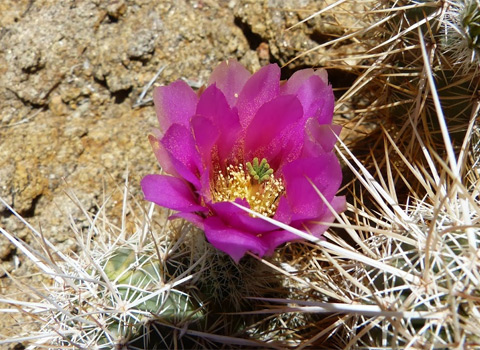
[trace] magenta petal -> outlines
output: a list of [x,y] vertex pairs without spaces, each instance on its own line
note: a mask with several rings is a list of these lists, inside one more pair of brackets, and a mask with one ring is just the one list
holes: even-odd
[[238,230],[238,229],[226,226],[218,217],[211,216],[205,219],[204,225],[206,238],[214,247],[230,255],[234,261],[238,263],[240,259],[244,256],[247,251],[250,251],[262,257],[267,250],[267,246],[263,243],[261,239],[252,234]]
[[[327,208],[325,212],[322,216],[311,221],[294,223],[294,225],[300,226],[302,230],[306,227],[309,233],[313,234],[314,236],[319,237],[329,228],[328,224],[333,222],[335,219],[335,215]],[[336,196],[329,202],[335,212],[340,213],[346,210],[346,201],[345,196]],[[318,223],[322,221],[322,224]]]
[[279,201],[277,209],[273,218],[276,220],[286,224],[290,224],[292,216],[292,210],[285,196],[282,196]]
[[328,124],[324,125],[319,123],[316,119],[310,118],[307,122],[305,126],[305,140],[303,148],[303,157],[311,157],[322,154],[332,151],[333,148],[337,140],[337,136],[339,136],[342,128],[341,126]]
[[164,172],[170,175],[178,175],[172,163],[171,158],[169,153],[163,146],[160,141],[157,137],[153,135],[149,135],[148,139],[151,145],[153,151],[161,167]]
[[204,221],[205,219],[203,217],[192,212],[179,212],[169,217],[169,220],[180,218],[184,219],[192,223],[199,228],[203,230],[204,230]]
[[230,60],[223,62],[215,68],[210,77],[208,85],[212,85],[215,84],[223,93],[230,106],[231,107],[235,106],[239,95],[244,85],[251,75],[242,65],[235,60]]
[[303,69],[297,71],[286,81],[282,84],[280,88],[280,92],[282,95],[291,94],[296,94],[303,83],[316,73],[313,69]]
[[213,124],[211,120],[199,115],[197,115],[192,118],[191,122],[191,126],[195,137],[195,142],[199,152],[202,156],[202,160],[205,166],[211,163],[211,157],[212,149],[220,136],[219,131]]
[[344,196],[335,196],[330,203],[332,207],[337,213],[341,213],[345,211],[347,208],[346,201],[346,197]]
[[288,201],[293,211],[292,220],[314,219],[322,216],[325,212],[326,207],[323,201],[316,192],[310,181],[314,184],[323,195],[327,201],[331,201],[340,186],[342,179],[342,175],[339,162],[334,153],[327,153],[314,158],[302,158],[285,165],[283,169],[283,173]]
[[175,210],[188,212],[199,211],[203,211],[206,209],[198,204],[194,194],[188,184],[184,181],[175,177],[163,175],[151,174],[153,175],[146,175],[141,182],[141,186],[146,200],[156,203],[158,205]]
[[280,81],[280,68],[275,64],[271,64],[262,68],[253,75],[251,77],[245,84],[238,98],[237,107],[240,118],[240,122],[243,128],[246,128],[261,106],[279,95]]
[[281,85],[280,92],[282,95],[289,94],[296,94],[300,88],[309,78],[313,76],[317,76],[321,78],[324,83],[328,85],[328,75],[326,69],[319,69],[315,70],[311,69],[303,69],[295,72],[285,83]]
[[275,156],[279,153],[288,145],[290,149],[294,141],[302,141],[294,139],[295,123],[301,120],[303,113],[302,107],[297,98],[293,95],[279,96],[271,101],[264,104],[258,111],[246,130],[245,142],[244,147],[246,159],[250,159],[256,156],[261,158],[266,157],[271,163]]
[[161,141],[161,143],[165,150],[169,153],[171,162],[178,174],[193,184],[198,188],[200,187],[199,176],[199,172],[201,168],[201,160],[192,135],[191,131],[184,127],[178,124],[172,124],[167,131]]
[[212,164],[205,164],[205,166],[202,171],[200,176],[200,180],[201,186],[198,191],[199,195],[201,195],[204,201],[203,203],[209,202],[212,200],[210,184],[211,184]]
[[198,103],[196,113],[209,119],[216,126],[219,131],[220,136],[217,143],[219,156],[220,160],[222,161],[229,156],[234,146],[238,141],[241,128],[237,111],[230,108],[224,95],[215,85],[214,85],[207,88],[202,94]]
[[328,75],[327,70],[323,69],[317,69],[316,71],[315,69],[314,75],[318,76],[326,83],[324,84],[328,84]]
[[[210,204],[210,206],[217,216],[222,219],[222,221],[230,226],[237,228],[243,231],[259,233],[269,231],[276,229],[277,227],[259,218],[252,218],[247,212],[242,209],[237,207],[230,202],[218,202]],[[244,199],[237,199],[235,202],[249,209],[249,204]]]
[[306,118],[314,117],[322,124],[329,124],[332,120],[334,104],[334,98],[333,91],[330,85],[328,85],[327,74],[325,70],[320,70],[304,69],[294,73],[290,79],[281,86],[281,94],[295,94],[300,101],[303,107]]
[[304,82],[296,94],[304,109],[305,116],[309,118],[314,117],[318,120],[320,124],[329,124],[332,122],[334,106],[334,101],[335,101],[332,87],[327,84],[318,76],[314,75]]
[[261,238],[264,243],[269,247],[265,254],[269,255],[273,254],[275,248],[282,244],[286,242],[301,240],[301,238],[294,234],[288,231],[284,230],[277,230],[279,231],[268,232],[270,233],[263,234]]
[[190,119],[194,115],[198,98],[196,94],[189,85],[182,81],[176,81],[169,85],[155,88],[154,93],[154,101],[156,113],[162,130],[165,131],[173,124],[179,124],[187,127]]
[[[297,229],[304,231],[306,227],[309,233],[313,234],[316,237],[320,237],[326,230],[329,226],[316,224],[315,221],[310,222],[301,220],[290,222],[290,220],[293,214],[286,198],[282,196],[276,213],[274,219],[284,222]],[[262,235],[262,240],[268,245],[269,249],[266,253],[266,255],[271,255],[274,249],[285,242],[301,240],[301,238],[291,232],[284,230],[279,230],[281,231],[269,232]],[[345,196],[335,197],[330,203],[335,211],[339,213],[345,210]],[[317,221],[328,222],[334,222],[334,215],[327,209],[323,217],[315,218]]]
[[213,85],[205,89],[201,96],[197,105],[196,114],[202,115],[210,119],[217,125],[228,124],[223,119],[226,114],[228,115],[228,119],[233,118],[238,120],[238,116],[232,115],[231,109],[228,104],[226,98],[220,89],[217,86]]

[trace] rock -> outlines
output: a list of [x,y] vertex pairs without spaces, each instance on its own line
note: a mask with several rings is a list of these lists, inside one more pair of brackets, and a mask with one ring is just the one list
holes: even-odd
[[9,243],[2,235],[2,239],[1,237],[0,242],[2,242],[2,244],[0,244],[0,261],[3,261],[7,259],[13,250],[14,250],[13,245],[9,244]]
[[[336,53],[345,53],[345,45],[352,45],[348,40],[328,48],[316,48],[320,45],[341,35],[355,26],[358,19],[352,15],[362,4],[355,1],[347,2],[340,7],[345,11],[340,11],[334,18],[330,12],[316,16],[302,24],[298,25],[298,23],[322,8],[336,1],[332,0],[323,1],[321,7],[316,0],[292,0],[288,1],[278,0],[243,0],[236,3],[233,9],[236,21],[242,29],[250,44],[250,48],[257,49],[262,45],[268,45],[271,56],[270,61],[278,62],[282,66],[290,62],[287,67],[289,71],[305,66],[326,66],[330,57],[337,57]],[[361,45],[355,44],[357,52]],[[264,50],[260,48],[259,54],[264,54]],[[341,22],[343,26],[334,24]],[[302,57],[295,59],[301,53]],[[313,50],[306,54],[308,50]]]
[[151,30],[143,29],[138,32],[133,34],[130,39],[130,43],[127,51],[129,58],[134,59],[139,59],[146,60],[154,52],[155,48],[155,42],[156,36]]
[[107,7],[107,14],[112,18],[117,20],[126,12],[127,6],[124,0],[113,0],[115,1],[110,1]]
[[50,110],[54,115],[59,116],[65,115],[68,111],[66,105],[63,103],[62,98],[60,95],[56,95],[51,98],[49,103],[48,106]]

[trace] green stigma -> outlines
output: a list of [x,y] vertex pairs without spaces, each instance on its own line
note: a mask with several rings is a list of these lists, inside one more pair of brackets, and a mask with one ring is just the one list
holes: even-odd
[[246,163],[246,165],[247,169],[250,174],[258,183],[262,183],[264,181],[269,179],[270,175],[274,174],[273,173],[273,168],[272,170],[264,157],[259,164],[259,160],[256,156],[253,160],[253,164],[249,162]]

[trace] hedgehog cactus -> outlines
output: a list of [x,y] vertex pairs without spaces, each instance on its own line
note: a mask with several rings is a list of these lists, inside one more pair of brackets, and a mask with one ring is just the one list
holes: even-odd
[[97,295],[100,300],[111,300],[113,309],[120,309],[123,303],[123,313],[112,318],[107,328],[110,332],[114,333],[116,338],[129,340],[139,336],[139,332],[147,321],[152,321],[152,314],[157,319],[174,324],[185,320],[194,321],[202,317],[201,307],[193,302],[191,297],[187,294],[178,290],[165,288],[165,282],[161,275],[162,264],[152,251],[148,250],[140,255],[132,248],[120,248],[112,252],[103,268],[107,278],[115,287],[114,292],[106,288]]
[[[88,277],[77,276],[72,290],[64,289],[54,294],[53,299],[70,307],[75,314],[60,312],[48,322],[52,324],[58,324],[64,336],[57,345],[91,346],[95,344],[98,349],[109,348],[113,346],[128,346],[140,343],[148,345],[152,339],[156,339],[148,330],[148,324],[155,321],[160,321],[178,326],[199,321],[203,316],[201,304],[189,295],[174,287],[191,278],[177,280],[162,269],[168,269],[168,264],[159,260],[152,245],[143,248],[140,254],[136,248],[131,240],[128,245],[111,246],[105,255],[93,250],[91,255],[101,255],[95,260],[94,267],[82,273],[88,273]],[[75,273],[70,266],[65,274],[73,279]],[[166,339],[171,338],[174,333],[170,331],[161,335]]]
[[[159,346],[167,348],[212,348],[220,343],[232,344],[231,334],[246,336],[234,339],[236,344],[265,348],[273,341],[286,347],[344,349],[372,348],[433,349],[472,349],[480,347],[480,268],[478,250],[480,246],[480,135],[478,121],[479,103],[471,103],[478,98],[480,51],[480,8],[478,0],[414,1],[382,1],[361,1],[362,11],[348,11],[362,27],[357,30],[346,25],[345,35],[321,46],[339,47],[344,42],[354,42],[365,51],[345,57],[345,62],[334,61],[335,67],[358,75],[358,79],[336,104],[354,116],[344,130],[371,122],[378,127],[375,134],[366,132],[362,140],[340,146],[342,162],[355,175],[347,187],[349,208],[345,213],[315,216],[326,239],[295,243],[304,221],[283,221],[289,244],[278,248],[280,241],[259,252],[252,248],[234,247],[236,263],[228,256],[207,243],[204,236],[187,227],[187,234],[170,223],[157,230],[151,217],[146,217],[154,242],[145,239],[141,229],[127,239],[116,239],[126,233],[115,231],[103,244],[86,245],[78,259],[50,260],[33,249],[28,253],[49,265],[42,267],[48,276],[55,276],[56,284],[42,295],[42,304],[20,302],[14,305],[31,305],[32,314],[43,317],[43,328],[29,349],[39,346],[68,346],[93,349]],[[189,179],[199,186],[186,185],[176,172],[172,172],[181,182],[187,196],[184,217],[201,227],[213,212],[193,188],[209,187],[207,172],[200,180],[194,176]],[[253,152],[242,166],[259,186],[278,171],[272,162]],[[249,327],[246,318],[228,313],[249,311],[257,305],[245,297],[270,297],[271,303],[283,303],[284,307],[260,310]],[[236,215],[228,215],[228,224],[262,219],[235,209]],[[337,1],[324,10],[334,19],[349,2]],[[321,85],[325,73],[302,72]],[[222,247],[229,255],[231,236],[222,235]],[[194,100],[199,96],[181,83],[175,83]],[[151,140],[166,147],[165,134],[159,133]],[[308,183],[304,189],[317,200],[320,196]],[[244,82],[251,75],[244,73],[232,75]],[[333,154],[334,137],[328,140],[328,152]],[[187,105],[179,98],[175,108],[181,109]],[[212,87],[202,93],[219,96]],[[11,236],[10,239],[20,249],[27,249]],[[266,269],[275,267],[282,280]],[[248,336],[264,342],[252,345]],[[159,145],[156,156],[165,161]],[[181,172],[186,172],[179,162],[174,162]],[[169,97],[165,88],[159,97]],[[235,100],[235,91],[231,90],[230,99]],[[224,111],[232,112],[226,101]],[[213,108],[218,105],[207,103],[204,107]],[[269,224],[278,217],[269,215]],[[272,254],[268,261],[259,258]],[[270,313],[262,320],[260,313]],[[336,226],[325,232],[327,225]]]
[[447,1],[447,10],[444,22],[444,34],[445,38],[443,48],[445,52],[450,53],[454,57],[455,63],[464,74],[472,70],[478,72],[480,65],[480,2],[477,0],[460,0],[458,1]]

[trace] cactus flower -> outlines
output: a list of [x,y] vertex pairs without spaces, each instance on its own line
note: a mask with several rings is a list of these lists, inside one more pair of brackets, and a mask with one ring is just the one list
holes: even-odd
[[346,198],[336,195],[342,180],[341,168],[333,148],[341,128],[332,124],[334,96],[325,70],[305,69],[298,71],[287,81],[280,81],[280,68],[275,64],[267,65],[252,75],[237,61],[228,61],[220,64],[213,72],[205,89],[195,92],[184,81],[177,81],[167,86],[157,87],[154,92],[154,101],[160,127],[149,139],[159,163],[166,175],[152,174],[144,177],[141,184],[146,200],[179,212],[171,216],[188,220],[204,230],[207,240],[216,248],[228,254],[237,262],[249,251],[260,256],[272,254],[275,248],[287,241],[298,240],[297,236],[235,206],[234,202],[286,224],[320,237],[334,219],[334,215],[314,188],[312,183],[337,212],[344,211]]

